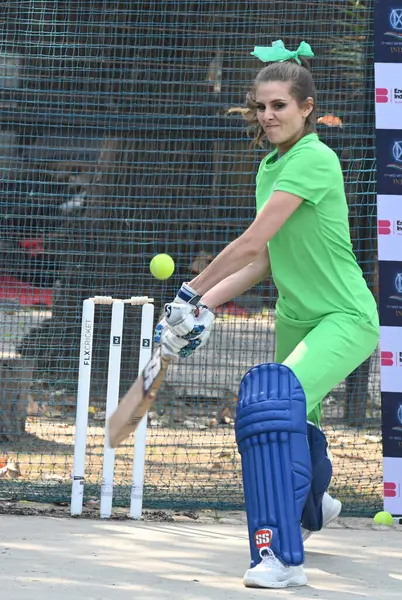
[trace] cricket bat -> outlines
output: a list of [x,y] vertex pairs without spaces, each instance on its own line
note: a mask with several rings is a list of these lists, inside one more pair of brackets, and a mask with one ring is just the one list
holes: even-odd
[[107,424],[108,430],[109,444],[111,448],[116,448],[134,431],[155,400],[159,389],[164,379],[171,358],[162,355],[161,348],[158,348],[154,353],[142,372],[121,400],[117,408],[110,418]]

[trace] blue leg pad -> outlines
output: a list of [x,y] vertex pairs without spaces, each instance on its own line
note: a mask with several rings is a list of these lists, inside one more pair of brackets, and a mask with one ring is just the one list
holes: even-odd
[[270,363],[253,367],[246,373],[241,382],[235,423],[236,439],[242,462],[243,481],[251,551],[251,567],[261,562],[260,550],[267,545],[286,565],[298,565],[304,563],[304,552],[300,526],[303,510],[311,487],[312,469],[307,433],[306,399],[300,383],[292,371],[285,365]]
[[332,464],[328,456],[327,451],[328,444],[324,433],[312,423],[307,423],[307,432],[313,473],[310,492],[307,499],[302,518],[302,526],[311,531],[317,531],[321,529],[323,525],[322,502],[324,493],[329,486],[332,476]]

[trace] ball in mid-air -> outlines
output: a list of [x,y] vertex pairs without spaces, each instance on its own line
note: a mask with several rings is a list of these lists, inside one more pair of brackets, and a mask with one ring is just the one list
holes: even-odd
[[377,525],[385,525],[390,526],[394,524],[394,521],[392,516],[389,512],[385,511],[379,511],[374,517],[374,523]]
[[175,264],[171,256],[167,254],[162,253],[154,256],[150,263],[150,270],[152,274],[156,279],[163,280],[168,279],[173,273],[175,268]]

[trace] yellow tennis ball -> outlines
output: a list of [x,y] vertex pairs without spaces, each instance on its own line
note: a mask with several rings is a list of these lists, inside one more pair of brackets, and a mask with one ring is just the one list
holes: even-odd
[[171,256],[167,254],[161,253],[153,257],[150,263],[150,271],[154,277],[160,280],[164,280],[169,278],[173,273],[175,268],[175,264]]
[[392,516],[389,512],[385,511],[379,511],[374,517],[374,523],[377,525],[385,525],[390,526],[394,524],[394,521]]

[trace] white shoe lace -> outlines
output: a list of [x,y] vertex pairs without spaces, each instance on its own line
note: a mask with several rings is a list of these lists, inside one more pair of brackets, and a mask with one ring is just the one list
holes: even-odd
[[282,563],[278,560],[274,553],[270,548],[264,547],[259,550],[259,553],[262,560],[262,564],[265,569],[273,570],[274,569],[278,570],[278,566],[283,567]]

